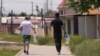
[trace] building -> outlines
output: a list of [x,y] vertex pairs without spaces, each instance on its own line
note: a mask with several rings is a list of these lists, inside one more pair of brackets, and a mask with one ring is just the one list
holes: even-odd
[[76,13],[73,9],[69,8],[67,4],[68,4],[68,0],[62,0],[62,1],[58,7],[58,8],[60,15],[61,19],[64,21],[66,28],[66,29],[68,33],[73,35],[74,34],[78,34],[78,25],[77,21],[78,21],[76,17],[73,15],[76,15]]
[[61,17],[65,24],[66,28],[66,30],[67,30],[69,34],[75,35],[79,35],[83,36],[96,38],[100,38],[100,13],[99,9],[91,10],[89,10],[89,13],[79,14],[80,13],[75,13],[75,11],[67,6],[66,4],[68,3],[68,0],[63,0],[58,7],[59,12]]
[[75,15],[78,16],[78,24],[79,28],[78,26],[79,30],[79,35],[81,35],[93,38],[100,38],[100,11],[97,9],[93,10],[89,10],[89,13],[84,15]]

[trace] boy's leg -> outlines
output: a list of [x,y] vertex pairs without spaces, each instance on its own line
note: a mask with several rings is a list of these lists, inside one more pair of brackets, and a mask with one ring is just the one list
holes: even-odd
[[26,44],[25,43],[26,39],[24,34],[23,37],[23,43],[24,49],[24,53],[26,53]]
[[26,46],[27,50],[27,54],[29,54],[29,44],[31,36],[29,34],[27,37]]
[[56,48],[57,51],[60,56],[61,46],[61,34],[56,34],[54,37]]
[[26,44],[24,42],[24,53],[26,53]]
[[61,49],[61,39],[59,38],[55,38],[55,42],[56,48],[58,53],[60,53]]

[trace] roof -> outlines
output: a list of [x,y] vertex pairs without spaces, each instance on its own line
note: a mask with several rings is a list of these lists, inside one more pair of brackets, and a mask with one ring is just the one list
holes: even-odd
[[83,15],[95,15],[100,14],[100,10],[98,9],[92,9],[94,10],[90,9],[89,8],[88,12],[83,13]]
[[58,9],[60,8],[64,8],[65,7],[65,3],[64,0],[61,0],[63,1],[59,4]]
[[95,9],[93,10],[89,10],[89,14],[100,14],[100,13],[99,9]]

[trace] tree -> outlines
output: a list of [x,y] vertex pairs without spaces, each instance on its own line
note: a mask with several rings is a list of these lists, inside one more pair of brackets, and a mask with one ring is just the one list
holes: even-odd
[[9,14],[8,12],[8,16],[18,16],[18,14],[13,13],[12,15],[11,11]]
[[56,11],[48,10],[45,14],[44,12],[44,16],[48,18],[54,18],[55,16]]
[[41,16],[41,11],[40,13],[39,7],[40,6],[36,5],[37,16]]
[[71,9],[72,7],[76,12],[80,12],[81,14],[85,12],[88,12],[89,9],[96,9],[100,7],[100,0],[67,0],[69,1],[68,5]]
[[27,13],[23,12],[22,12],[18,15],[21,16],[27,16]]

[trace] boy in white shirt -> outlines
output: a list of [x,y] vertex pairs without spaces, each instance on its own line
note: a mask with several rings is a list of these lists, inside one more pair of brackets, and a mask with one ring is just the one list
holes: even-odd
[[35,30],[34,29],[32,23],[30,22],[30,18],[29,17],[25,17],[25,20],[21,22],[20,26],[16,29],[22,29],[23,40],[24,44],[24,53],[29,54],[29,44],[31,37],[31,29]]

